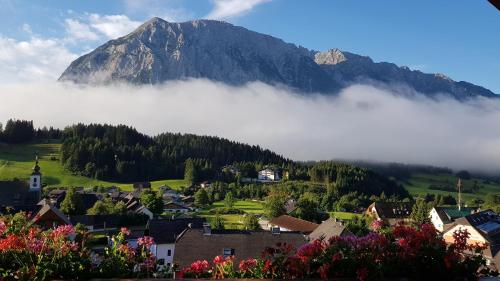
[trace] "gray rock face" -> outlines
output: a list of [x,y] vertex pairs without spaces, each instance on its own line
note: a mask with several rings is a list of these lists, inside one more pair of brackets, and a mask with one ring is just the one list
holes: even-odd
[[428,95],[445,92],[461,99],[476,95],[487,96],[496,96],[489,90],[464,82],[456,82],[442,76],[414,71],[388,63],[375,63],[369,58],[334,49],[324,52],[315,52],[283,41],[274,37],[258,33],[220,21],[203,20],[180,23],[170,23],[158,18],[153,18],[128,35],[108,42],[90,53],[78,58],[64,72],[58,80],[80,83],[109,83],[117,81],[125,81],[138,84],[154,84],[172,80],[192,78],[205,78],[233,85],[241,85],[255,80],[275,85],[284,85],[302,92],[334,93],[343,87],[361,82],[404,83]]

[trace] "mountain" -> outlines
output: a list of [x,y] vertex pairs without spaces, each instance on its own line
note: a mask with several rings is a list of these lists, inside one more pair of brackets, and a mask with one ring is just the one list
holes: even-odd
[[254,32],[222,21],[201,20],[179,23],[170,23],[159,18],[153,18],[128,35],[108,42],[91,52],[73,61],[60,77],[58,81],[72,81],[78,83],[106,83],[125,81],[137,84],[156,84],[171,80],[194,78],[204,78],[233,85],[242,85],[248,82],[257,81],[275,85],[283,85],[302,92],[334,93],[346,86],[356,83],[386,83],[407,85],[429,96],[434,96],[439,93],[447,93],[458,99],[464,99],[475,96],[496,97],[494,93],[484,88],[465,82],[457,82],[439,74],[427,74],[387,62],[375,63],[370,58],[334,49],[323,52],[312,51],[271,36]]

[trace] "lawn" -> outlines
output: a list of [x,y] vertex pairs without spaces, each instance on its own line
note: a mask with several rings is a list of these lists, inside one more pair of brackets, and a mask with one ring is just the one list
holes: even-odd
[[329,213],[331,217],[334,217],[338,219],[345,220],[351,220],[355,218],[356,217],[361,218],[362,216],[362,214],[359,214],[347,212],[331,212]]
[[[43,183],[50,187],[54,186],[59,187],[67,187],[71,186],[80,187],[107,186],[117,186],[124,190],[128,191],[132,190],[132,183],[122,183],[103,181],[72,174],[64,169],[59,160],[60,144],[54,143],[38,144],[12,145],[0,144],[0,180],[11,180],[15,178],[23,180],[28,180],[34,165],[35,154],[39,155],[39,164],[41,168]],[[184,180],[163,180],[151,182],[153,189],[157,189],[162,185],[167,185],[175,189],[179,189],[186,184]]]
[[[429,185],[434,184],[451,183],[454,187],[459,179],[454,174],[441,174],[437,175],[427,174],[414,174],[406,181],[398,181],[414,196],[424,195],[428,193],[434,194],[451,195],[456,198],[458,197],[457,192],[434,190],[429,189]],[[472,186],[475,180],[480,187],[478,193],[462,193],[462,198],[467,201],[474,198],[483,198],[490,193],[500,193],[500,184],[493,182],[485,182],[485,180],[476,178],[472,178],[469,180],[462,180],[462,186]]]
[[[261,201],[245,200],[240,200],[235,202],[234,208],[239,209],[251,214],[259,215],[263,214],[263,206]],[[241,229],[243,226],[243,215],[235,214],[226,214],[221,216],[224,220],[226,229]],[[210,210],[217,208],[223,208],[224,206],[223,201],[219,201],[214,203],[208,207],[199,212],[198,215],[206,218],[210,221],[215,215],[209,214]]]

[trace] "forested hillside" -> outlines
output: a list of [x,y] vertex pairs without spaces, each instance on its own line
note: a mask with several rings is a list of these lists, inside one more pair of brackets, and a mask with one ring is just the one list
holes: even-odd
[[63,132],[61,152],[61,161],[68,170],[99,179],[112,179],[122,181],[135,181],[171,178],[183,178],[186,160],[191,159],[205,178],[214,177],[224,165],[239,162],[252,162],[266,164],[282,165],[290,161],[279,155],[263,148],[231,141],[216,137],[166,133],[153,137],[142,134],[127,126],[93,125],[78,124],[67,128]]

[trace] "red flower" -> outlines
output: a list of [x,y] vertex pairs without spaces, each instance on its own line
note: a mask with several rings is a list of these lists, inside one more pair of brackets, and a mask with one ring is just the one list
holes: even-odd
[[363,281],[367,280],[368,274],[368,269],[365,267],[361,268],[356,271],[357,278],[359,281]]
[[257,260],[252,258],[250,258],[246,260],[242,260],[239,265],[239,269],[242,271],[247,271],[256,267],[257,263]]
[[213,261],[213,263],[217,265],[217,264],[221,264],[224,260],[224,259],[223,257],[219,255],[220,256],[216,256]]
[[319,267],[318,271],[322,280],[328,280],[329,275],[330,265],[328,264],[323,264],[323,265]]

